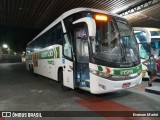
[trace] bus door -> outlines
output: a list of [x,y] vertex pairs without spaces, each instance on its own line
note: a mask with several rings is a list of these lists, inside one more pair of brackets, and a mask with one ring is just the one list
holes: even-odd
[[74,40],[75,59],[74,68],[75,70],[74,69],[75,81],[75,86],[80,87],[88,87],[90,86],[89,81],[89,58],[88,41],[88,32],[86,23],[82,22],[84,23],[79,23],[74,25],[74,38],[73,42]]
[[69,88],[75,89],[74,88],[74,84],[73,69],[73,56],[72,43],[70,37],[70,35],[68,34],[64,34],[63,49],[63,55],[64,57],[62,58],[63,70],[63,85]]

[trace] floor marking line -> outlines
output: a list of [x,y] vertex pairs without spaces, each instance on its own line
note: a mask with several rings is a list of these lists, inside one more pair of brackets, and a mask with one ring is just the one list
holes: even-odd
[[124,117],[105,117],[105,113],[100,111],[136,111],[136,110],[123,105],[113,101],[112,100],[104,99],[96,97],[97,98],[92,98],[82,99],[77,101],[78,103],[84,106],[92,111],[95,111],[103,117],[104,117],[108,120],[125,120]]
[[82,99],[75,101],[77,102],[83,106],[89,109],[90,110],[95,112],[108,120],[156,120],[156,118],[150,117],[106,117],[104,116],[106,116],[104,112],[102,111],[138,111],[133,108],[131,108],[122,104],[116,102],[112,100],[100,98],[98,97],[94,97],[96,98],[90,98]]
[[1,117],[0,116],[0,120],[5,120],[5,118]]

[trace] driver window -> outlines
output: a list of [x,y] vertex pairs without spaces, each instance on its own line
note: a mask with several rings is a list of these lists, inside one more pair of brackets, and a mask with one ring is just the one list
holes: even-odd
[[64,40],[63,45],[64,47],[63,52],[65,56],[71,59],[72,59],[72,47],[71,42],[67,34],[64,35]]
[[77,56],[77,60],[80,62],[88,62],[89,60],[89,56],[88,45],[88,41],[87,32],[85,28],[81,27],[77,29],[75,35],[76,33],[76,46]]

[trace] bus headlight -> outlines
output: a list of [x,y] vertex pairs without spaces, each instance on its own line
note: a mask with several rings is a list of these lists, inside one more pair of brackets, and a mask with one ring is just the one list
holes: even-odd
[[129,77],[135,77],[139,74],[137,73],[129,75]]
[[97,71],[99,70],[90,69],[90,72],[95,75],[100,77],[107,78],[112,76],[112,75],[102,72]]
[[90,72],[93,74],[97,75],[98,73],[98,71],[96,70],[90,69]]

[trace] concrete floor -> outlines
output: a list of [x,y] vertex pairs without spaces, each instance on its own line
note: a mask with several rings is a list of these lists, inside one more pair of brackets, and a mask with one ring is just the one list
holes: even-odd
[[[0,111],[92,111],[97,110],[97,106],[94,108],[90,107],[88,103],[88,108],[85,102],[89,101],[91,104],[91,106],[97,105],[101,105],[98,101],[103,101],[103,106],[108,106],[110,110],[117,111],[115,110],[126,108],[122,111],[130,110],[143,111],[160,111],[160,95],[149,93],[144,90],[145,86],[147,86],[147,82],[143,81],[141,85],[133,88],[116,92],[99,95],[93,95],[87,92],[79,90],[62,91],[60,86],[58,82],[52,80],[38,75],[39,76],[33,77],[25,68],[25,63],[5,63],[0,65]],[[56,118],[45,118],[45,120],[61,120],[59,119],[66,120],[72,120],[76,119],[80,120],[83,118],[68,117],[64,118],[60,118],[54,117]],[[107,120],[112,120],[112,118],[102,117],[88,117],[84,119],[91,120],[104,120],[109,119]],[[32,120],[32,118],[5,118],[5,120]],[[160,86],[160,82],[154,82],[153,85]],[[98,108],[104,111],[108,108]],[[40,120],[44,120],[44,118],[34,118]],[[96,99],[96,103],[92,103]],[[152,119],[156,119],[154,116]],[[98,113],[94,113],[98,115]]]

